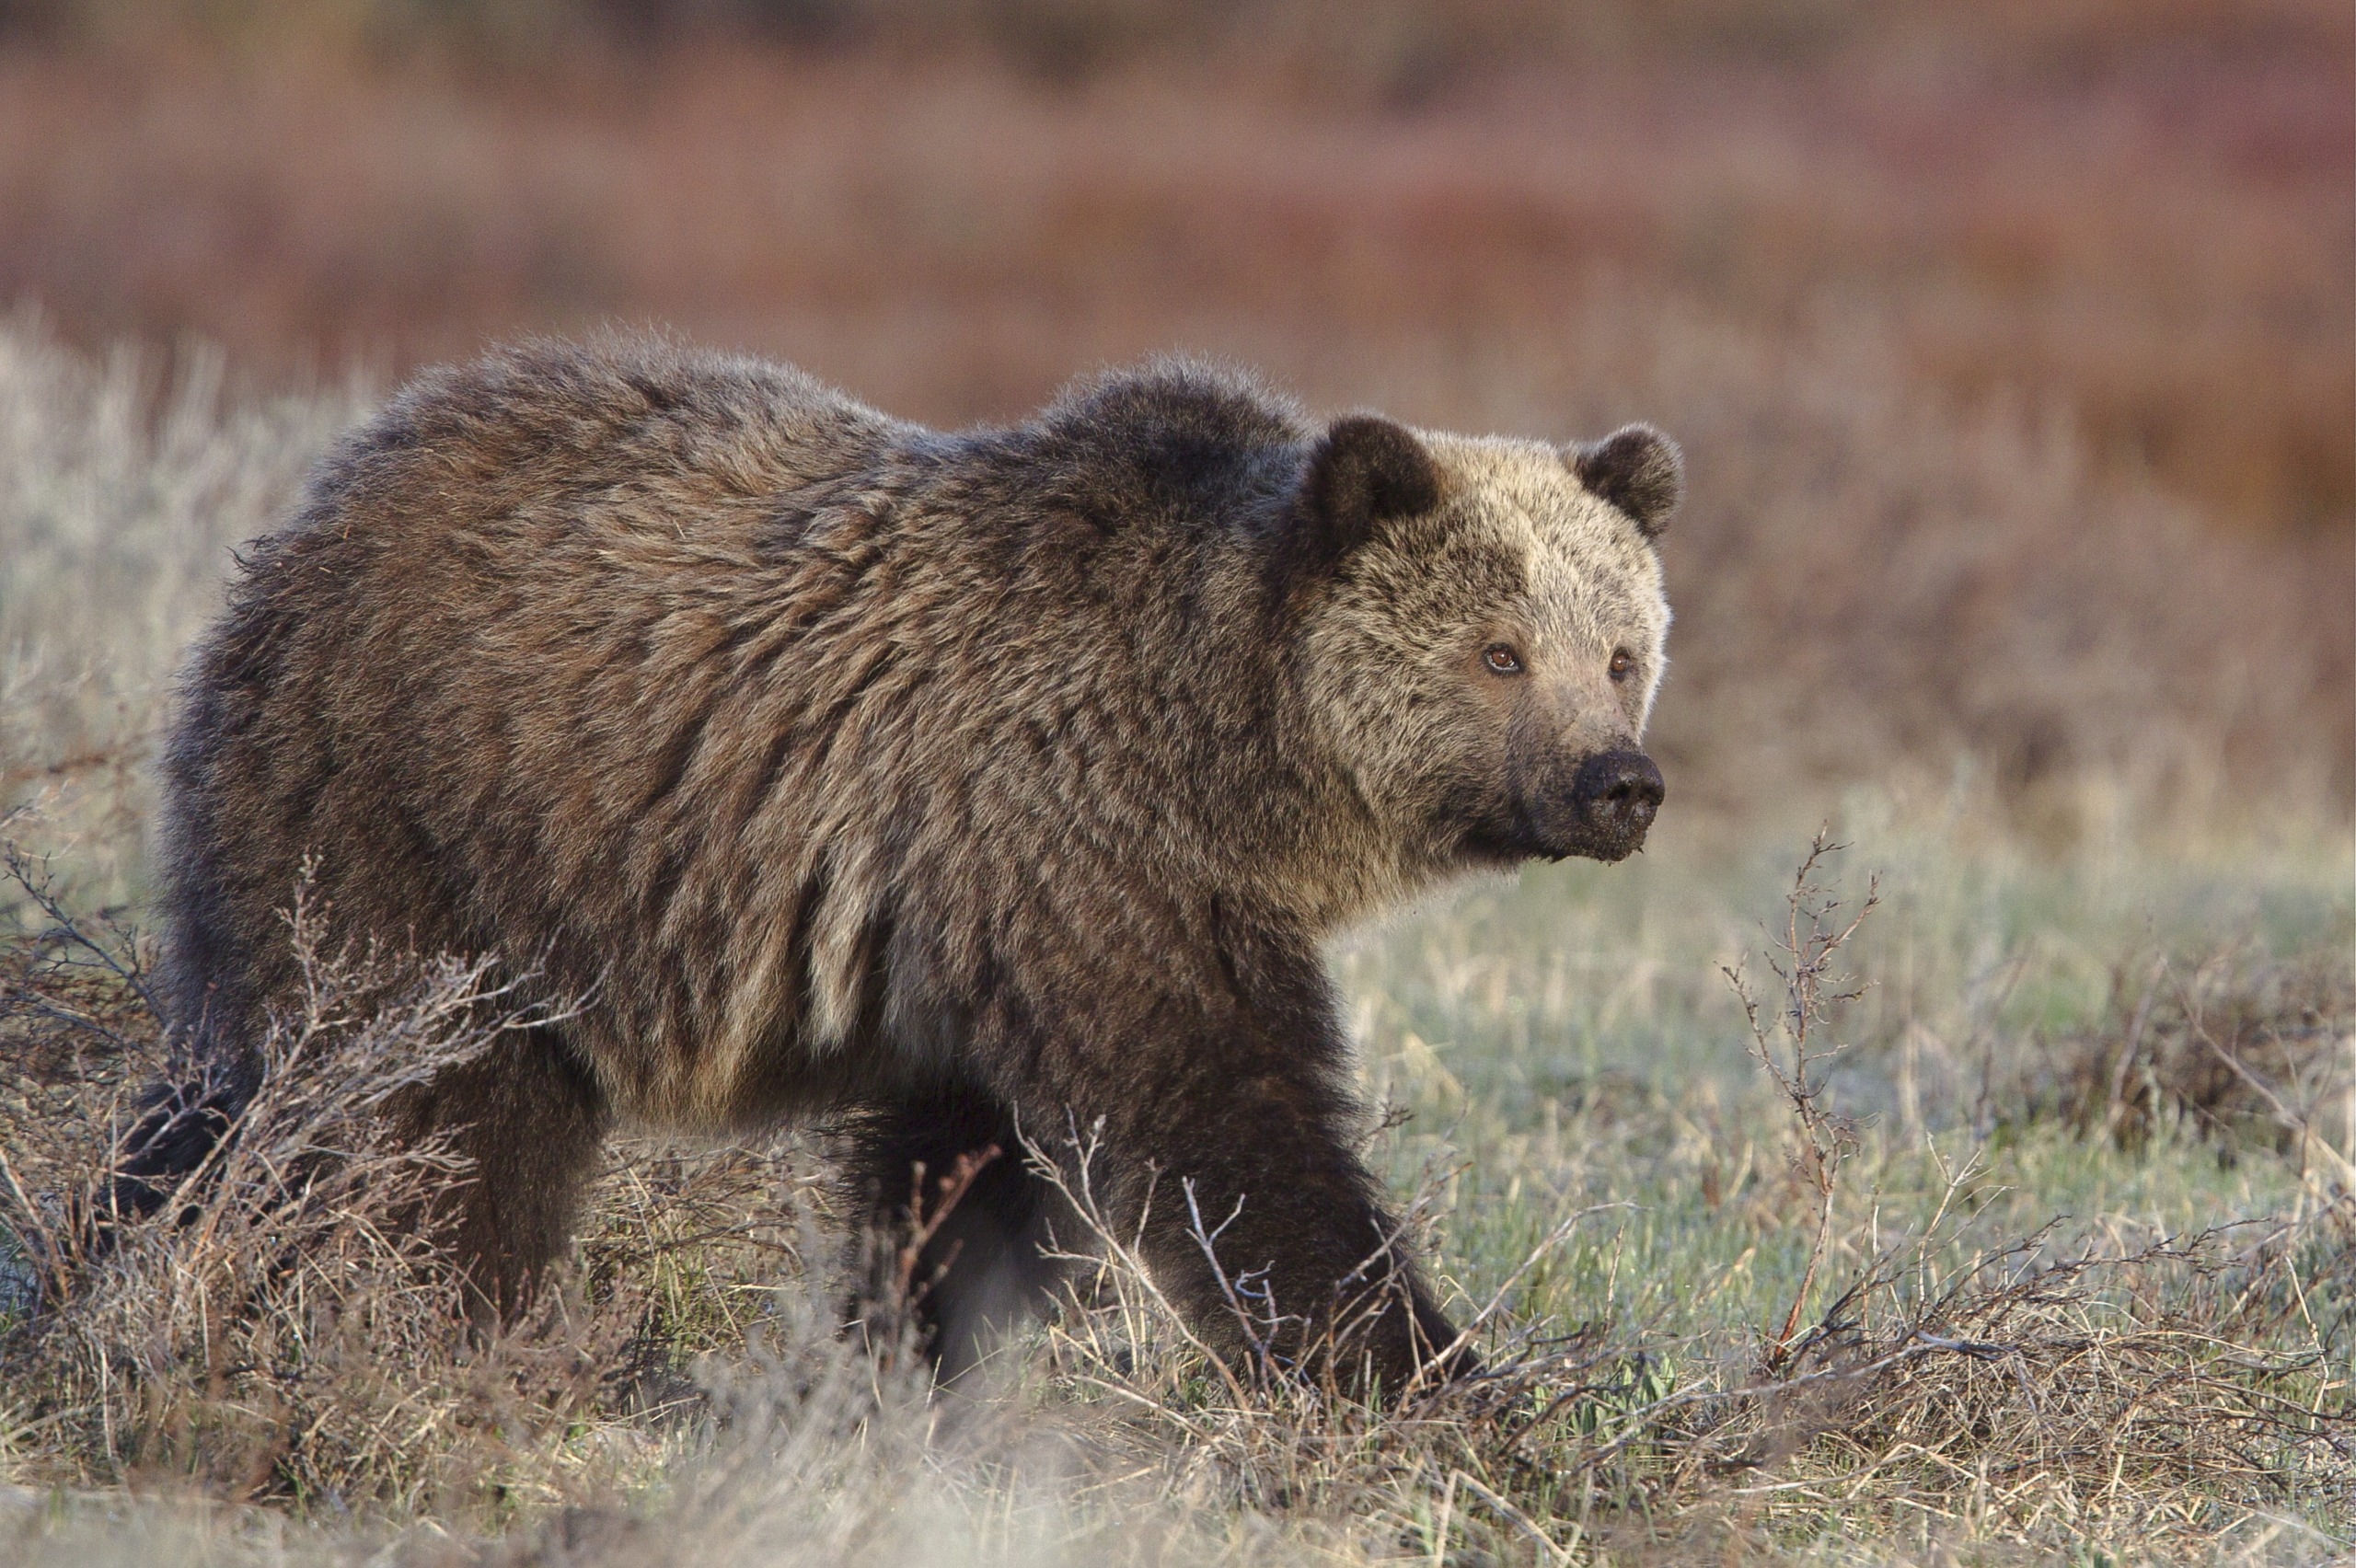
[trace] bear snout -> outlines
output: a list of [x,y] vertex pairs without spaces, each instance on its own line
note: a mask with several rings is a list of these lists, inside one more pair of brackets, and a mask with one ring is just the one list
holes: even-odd
[[1556,861],[1577,857],[1613,863],[1640,849],[1666,793],[1661,773],[1647,755],[1632,748],[1621,747],[1579,758],[1566,757],[1552,767],[1530,770],[1495,814],[1479,816],[1460,840],[1468,857],[1484,864],[1509,864],[1533,857]]
[[1665,782],[1656,764],[1644,753],[1632,749],[1619,749],[1592,755],[1580,764],[1573,779],[1569,801],[1575,823],[1573,853],[1605,861],[1616,861],[1639,849],[1665,797]]

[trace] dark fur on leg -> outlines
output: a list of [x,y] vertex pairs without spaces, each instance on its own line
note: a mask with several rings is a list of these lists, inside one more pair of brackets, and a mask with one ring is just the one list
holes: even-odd
[[150,1091],[142,1118],[121,1142],[119,1156],[94,1219],[92,1245],[100,1251],[109,1244],[116,1223],[152,1216],[211,1159],[225,1139],[231,1136],[256,1089],[250,1070],[230,1069],[203,1071],[191,1081],[165,1085]]
[[[985,1091],[963,1086],[931,1089],[863,1118],[855,1128],[854,1180],[869,1215],[869,1309],[900,1307],[913,1314],[919,1341],[942,1384],[953,1383],[981,1363],[1051,1297],[1059,1272],[1044,1252],[1052,1211],[1050,1188],[1029,1169],[1013,1117]],[[904,1286],[902,1250],[913,1241],[918,1249]],[[961,1159],[971,1175],[958,1182]],[[905,1287],[906,1303],[890,1300]]]
[[[1232,1368],[1297,1378],[1391,1399],[1478,1369],[1414,1262],[1410,1244],[1354,1146],[1365,1120],[1350,1084],[1346,1044],[1315,949],[1302,939],[1229,920],[1218,933],[1232,999],[1215,1012],[1166,1005],[1112,1026],[1049,1002],[1003,1015],[1031,1032],[1019,1055],[1039,1067],[1024,1099],[1025,1120],[1098,1129],[1087,1153],[1111,1223],[1135,1234],[1160,1288]],[[1111,994],[1080,962],[1068,995],[1088,998]],[[1097,1053],[1108,1037],[1125,1046],[1119,1073]]]
[[553,1029],[517,1032],[482,1055],[441,1076],[399,1110],[402,1136],[412,1143],[443,1134],[472,1168],[449,1198],[450,1239],[474,1289],[479,1316],[510,1320],[528,1307],[549,1269],[566,1251],[585,1187],[600,1161],[609,1114],[594,1081]]

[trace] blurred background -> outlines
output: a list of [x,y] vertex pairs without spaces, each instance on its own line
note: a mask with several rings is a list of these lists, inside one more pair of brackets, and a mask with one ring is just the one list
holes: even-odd
[[[1449,1557],[1451,1519],[1515,1524],[1466,1552],[1649,1561],[2297,1562],[2350,1544],[2356,968],[2356,6],[2318,0],[0,0],[0,1562],[150,1563],[176,1551],[147,1499],[269,1500],[285,1517],[209,1504],[183,1557],[222,1562],[1213,1562],[1355,1563]],[[1371,407],[1426,426],[1570,439],[1650,419],[1683,442],[1691,491],[1664,544],[1676,625],[1652,737],[1670,798],[1640,860],[1531,869],[1333,946],[1369,1101],[1390,1109],[1369,1158],[1435,1230],[1436,1274],[1551,1349],[1562,1397],[1418,1408],[1408,1424],[1230,1413],[1171,1334],[1068,1313],[1006,1423],[864,1401],[895,1384],[851,1363],[801,1196],[844,1190],[800,1145],[618,1152],[560,1312],[491,1343],[418,1284],[402,1177],[326,1180],[305,1148],[372,1147],[351,1110],[415,1066],[421,1003],[321,984],[285,1050],[204,1214],[89,1260],[84,1295],[30,1283],[69,1234],[31,1193],[98,1191],[133,1092],[180,1048],[138,998],[135,933],[98,920],[152,909],[145,836],[173,668],[218,602],[237,543],[283,524],[310,464],[410,371],[506,337],[613,324],[793,360],[887,410],[943,424],[1021,419],[1071,377],[1172,348],[1238,361],[1324,413]],[[1791,994],[1770,970],[1800,847],[1825,820],[1855,848],[1803,876],[1871,926]],[[1812,1029],[1799,1116],[1749,1051],[1790,1051]],[[1746,954],[1769,1030],[1754,1036],[1720,969]],[[126,1532],[101,1552],[63,1528],[84,1516]]]
[[[640,323],[793,361],[895,412],[945,423],[1019,418],[1075,374],[1172,347],[1242,361],[1323,410],[1371,405],[1419,424],[1567,438],[1650,418],[1685,443],[1692,495],[1667,546],[1678,622],[1656,738],[1675,794],[1724,818],[1813,818],[1860,781],[1934,801],[1970,797],[2034,837],[2063,843],[2127,821],[2169,834],[2348,818],[2356,781],[2356,20],[2341,0],[0,0],[0,306],[13,309],[0,379],[0,510],[15,509],[1,643],[40,649],[52,684],[124,643],[121,594],[166,604],[116,707],[138,711],[215,588],[224,542],[264,527],[321,440],[407,370],[511,334]],[[79,525],[50,491],[131,485]],[[100,425],[144,455],[118,467],[87,446]],[[80,744],[52,714],[37,739],[54,756]]]

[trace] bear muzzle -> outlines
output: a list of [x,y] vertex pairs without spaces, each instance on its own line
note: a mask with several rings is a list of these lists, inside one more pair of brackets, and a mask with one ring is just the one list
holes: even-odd
[[1581,845],[1572,852],[1606,861],[1617,861],[1640,848],[1665,797],[1665,781],[1657,765],[1645,753],[1624,748],[1588,757],[1575,777],[1571,797]]
[[1526,792],[1514,812],[1512,826],[1501,834],[1477,834],[1473,847],[1516,859],[1535,857],[1556,860],[1576,857],[1613,863],[1640,849],[1665,796],[1665,784],[1657,767],[1646,754],[1627,747],[1588,755],[1568,771],[1567,778],[1559,771],[1546,783]]

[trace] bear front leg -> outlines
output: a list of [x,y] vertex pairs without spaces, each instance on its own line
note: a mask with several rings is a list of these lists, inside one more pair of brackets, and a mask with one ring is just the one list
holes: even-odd
[[1092,1188],[1123,1234],[1140,1234],[1149,1269],[1202,1338],[1232,1366],[1334,1381],[1353,1393],[1393,1397],[1420,1377],[1425,1385],[1478,1368],[1424,1281],[1371,1173],[1352,1148],[1357,1114],[1328,1042],[1275,1041],[1254,1032],[1242,1040],[1212,1035],[1140,1053],[1123,1065],[1133,1089],[1116,1102],[1075,1103],[1088,1144]]

